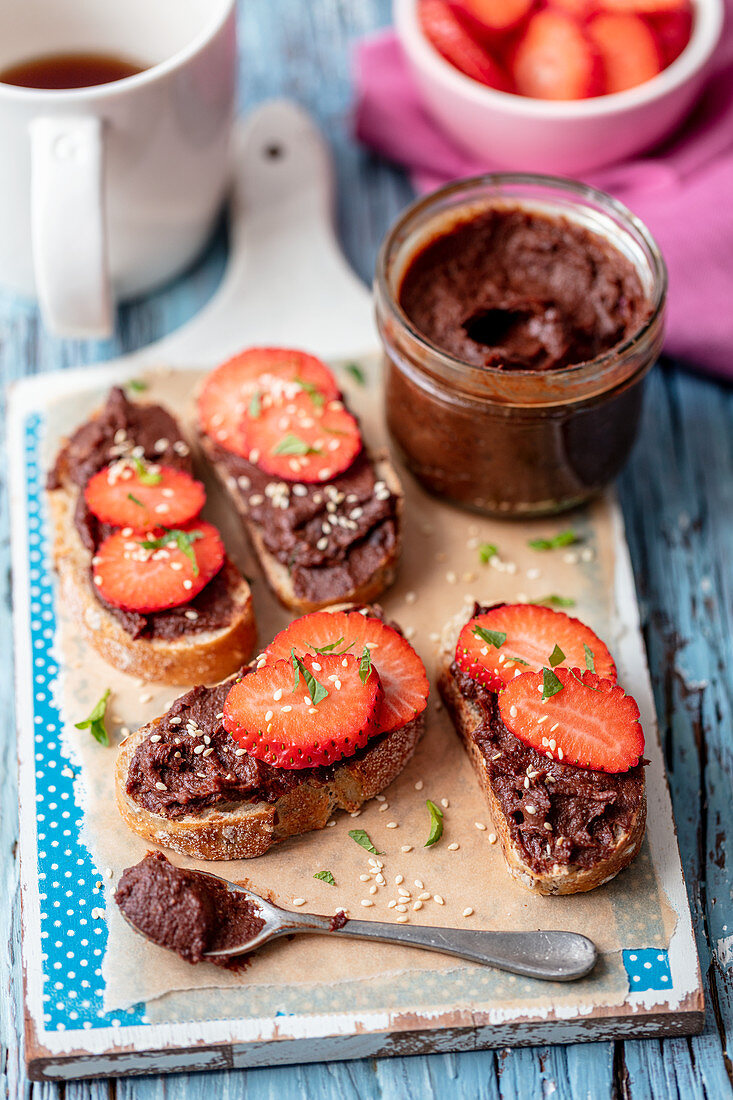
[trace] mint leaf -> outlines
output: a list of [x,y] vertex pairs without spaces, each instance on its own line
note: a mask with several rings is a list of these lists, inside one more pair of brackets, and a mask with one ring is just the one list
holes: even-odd
[[549,662],[552,668],[553,668],[561,664],[565,659],[565,655],[558,645],[556,644],[549,658]]
[[334,877],[329,870],[324,870],[314,874],[314,879],[321,880],[331,885],[335,886],[336,884]]
[[137,505],[141,507],[145,507],[145,505],[136,497],[130,492],[127,493],[127,498]]
[[140,544],[144,549],[160,549],[168,546],[173,541],[177,547],[191,561],[194,576],[199,576],[199,569],[192,543],[204,537],[202,532],[197,530],[187,532],[179,529],[167,529],[159,538],[142,540]]
[[144,381],[136,379],[130,379],[126,384],[128,388],[134,392],[142,392],[148,389],[148,383]]
[[583,686],[588,689],[601,693],[601,689],[585,682],[583,678],[577,673],[575,669],[571,669],[570,674]]
[[369,649],[365,644],[360,661],[359,670],[359,676],[362,684],[365,684],[371,673],[372,667],[371,658]]
[[543,668],[543,681],[542,700],[545,701],[563,690],[563,684],[554,672],[547,668]]
[[295,675],[293,692],[297,691],[299,684],[299,677],[302,675],[308,690],[312,705],[315,706],[328,696],[328,692],[324,686],[318,681],[295,653],[294,648],[291,648],[291,656]]
[[325,399],[324,395],[314,384],[296,376],[294,380],[310,397],[316,407],[322,407],[325,403]]
[[532,549],[540,551],[545,551],[564,547],[578,542],[579,538],[574,530],[569,529],[549,538],[540,538],[529,540],[528,545]]
[[353,361],[344,366],[344,370],[351,375],[358,384],[362,386],[366,386],[366,376],[361,366]]
[[344,636],[341,636],[337,641],[321,647],[316,646],[311,643],[308,643],[309,648],[320,654],[334,653],[334,655],[341,655],[347,652],[353,646],[353,642],[344,647],[344,649],[337,652],[337,647],[344,642]]
[[253,419],[259,418],[261,414],[261,395],[260,391],[254,391],[250,400],[248,410],[248,415]]
[[484,564],[488,563],[492,557],[496,556],[498,552],[496,545],[489,543],[481,543],[478,548],[480,561]]
[[138,456],[133,456],[132,461],[135,467],[135,470],[140,481],[143,485],[150,486],[158,485],[163,480],[161,472],[155,473],[151,472],[146,464]]
[[515,656],[505,658],[505,668],[512,663],[514,663],[529,667],[529,662]]
[[317,448],[313,448],[307,442],[292,434],[287,434],[276,446],[271,453],[275,454],[303,456],[323,453]]
[[111,744],[105,722],[105,718],[107,702],[112,690],[108,688],[93,708],[88,718],[81,722],[75,724],[75,728],[80,730],[89,729],[92,735],[98,743],[108,747]]
[[586,668],[594,673],[596,672],[594,656],[593,650],[584,642],[585,660]]
[[553,594],[551,594],[543,598],[535,601],[538,604],[561,608],[568,608],[576,606],[576,599]]
[[375,854],[379,854],[374,846],[365,830],[361,829],[357,829],[348,831],[349,837],[366,850],[371,853]]
[[507,636],[505,632],[487,630],[479,626],[473,626],[473,633],[487,644],[499,649],[505,642]]
[[439,841],[443,833],[443,812],[435,803],[428,799],[426,804],[429,811],[431,824],[429,836],[424,846],[432,846]]

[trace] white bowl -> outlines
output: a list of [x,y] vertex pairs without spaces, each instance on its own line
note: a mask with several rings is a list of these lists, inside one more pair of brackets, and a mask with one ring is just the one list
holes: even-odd
[[719,39],[724,19],[724,0],[693,0],[694,18],[691,39],[678,58],[655,78],[623,92],[577,101],[545,101],[499,91],[485,86],[464,75],[441,56],[424,35],[417,16],[418,0],[394,0],[395,27],[427,109],[443,129],[468,153],[488,165],[519,171],[540,172],[568,176],[580,175],[649,148],[671,133],[689,110],[701,88],[707,65]]

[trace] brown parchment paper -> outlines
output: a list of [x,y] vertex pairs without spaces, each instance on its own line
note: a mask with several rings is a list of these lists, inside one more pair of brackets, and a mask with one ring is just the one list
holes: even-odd
[[[114,805],[114,753],[75,728],[107,686],[112,688],[108,723],[115,746],[131,730],[160,713],[183,690],[134,680],[107,665],[82,640],[61,606],[55,652],[62,672],[59,690],[66,738],[79,769],[77,798],[84,809],[84,837],[101,875],[109,933],[103,968],[106,1011],[146,1001],[149,1019],[196,1019],[332,1011],[337,988],[339,1010],[478,1004],[509,1007],[530,1003],[548,1008],[587,997],[594,1006],[621,1002],[628,988],[620,948],[667,945],[675,919],[657,883],[646,845],[633,867],[594,892],[560,899],[535,897],[508,876],[473,772],[433,687],[425,735],[411,763],[386,792],[355,815],[338,813],[332,827],[289,840],[257,860],[202,864],[171,853],[172,860],[247,883],[289,908],[295,896],[307,900],[303,910],[330,914],[341,908],[361,919],[392,920],[399,914],[386,903],[398,895],[398,883],[413,893],[408,912],[410,923],[498,929],[560,928],[584,932],[594,940],[605,958],[587,980],[562,989],[430,953],[387,945],[305,936],[279,941],[261,950],[245,969],[230,973],[206,964],[193,967],[138,937],[123,921],[111,896],[122,869],[140,860],[150,846],[126,829]],[[609,510],[603,500],[569,518],[507,523],[474,516],[428,497],[402,469],[405,492],[405,547],[397,583],[381,600],[387,612],[401,624],[425,662],[433,685],[445,623],[467,618],[473,601],[540,599],[552,593],[576,599],[576,613],[612,645],[613,562]],[[206,515],[222,529],[228,549],[252,582],[261,646],[291,619],[266,588],[231,510],[209,477]],[[336,369],[372,447],[387,445],[381,418],[376,363],[365,363],[370,381],[362,388],[346,372]],[[197,375],[161,367],[144,375],[149,387],[140,399],[162,401],[186,423]],[[105,395],[99,391],[59,401],[48,413],[46,453],[50,465],[61,437],[86,418]],[[355,827],[365,828],[383,860],[385,884],[370,894],[368,854],[346,835]],[[570,549],[541,553],[528,548],[528,539],[565,529],[571,523],[583,541]],[[426,797],[444,805],[444,838],[426,850],[429,827]],[[481,564],[477,547],[484,541],[498,546],[499,563]],[[326,868],[336,877],[336,887],[312,877]],[[432,895],[418,912],[411,905],[423,889]]]

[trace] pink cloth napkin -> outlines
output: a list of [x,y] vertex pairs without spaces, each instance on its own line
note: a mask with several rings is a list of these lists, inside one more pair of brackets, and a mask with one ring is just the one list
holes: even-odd
[[[703,96],[689,121],[665,146],[651,154],[596,172],[585,181],[614,194],[647,224],[659,243],[669,268],[668,332],[665,351],[701,369],[733,382],[733,22],[730,18]],[[491,164],[479,163],[461,151],[424,111],[395,34],[390,30],[361,41],[356,52],[356,129],[359,139],[379,153],[408,167],[417,190],[426,191],[455,178],[491,170]]]

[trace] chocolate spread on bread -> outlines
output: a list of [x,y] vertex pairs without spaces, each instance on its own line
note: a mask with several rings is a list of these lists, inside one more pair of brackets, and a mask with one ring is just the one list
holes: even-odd
[[[115,460],[130,454],[192,474],[193,466],[189,448],[174,418],[162,406],[129,401],[121,388],[113,387],[100,413],[76,430],[59,453],[47,481],[47,488],[52,491],[61,488],[68,479],[80,489],[73,519],[82,542],[92,555],[113,529],[97,520],[87,507],[83,491],[92,476]],[[221,571],[194,599],[179,607],[146,614],[119,609],[107,603],[92,585],[95,597],[123,627],[133,639],[143,638],[172,640],[187,635],[220,629],[230,623],[233,610],[231,591],[239,581],[239,573],[227,557]]]
[[[227,889],[226,885],[202,873],[177,867],[169,862],[161,852],[149,853],[139,864],[124,870],[115,893],[115,900],[128,921],[144,935],[158,945],[174,951],[191,964],[201,962],[208,951],[222,950],[253,940],[266,924],[259,914],[259,908],[244,895]],[[208,960],[225,966],[229,960],[212,958]]]
[[491,786],[506,819],[512,842],[521,849],[526,863],[538,874],[556,865],[588,868],[609,856],[620,833],[628,831],[644,797],[643,763],[625,773],[605,773],[554,761],[518,739],[505,726],[500,715],[496,695],[463,672],[454,662],[449,670],[461,694],[481,710],[481,721],[470,734],[484,759]]
[[332,599],[334,594],[352,592],[368,581],[395,546],[397,539],[397,499],[384,482],[378,480],[372,461],[363,450],[346,471],[325,484],[287,482],[275,478],[247,460],[212,442],[210,446],[213,460],[225,468],[230,490],[240,496],[249,515],[261,530],[265,548],[289,570],[296,597],[318,603]]
[[415,328],[437,347],[472,366],[529,370],[548,370],[583,363],[614,347],[638,328],[650,311],[635,265],[604,238],[569,219],[548,216],[527,209],[496,206],[468,216],[434,237],[412,257],[399,289],[399,304]]

